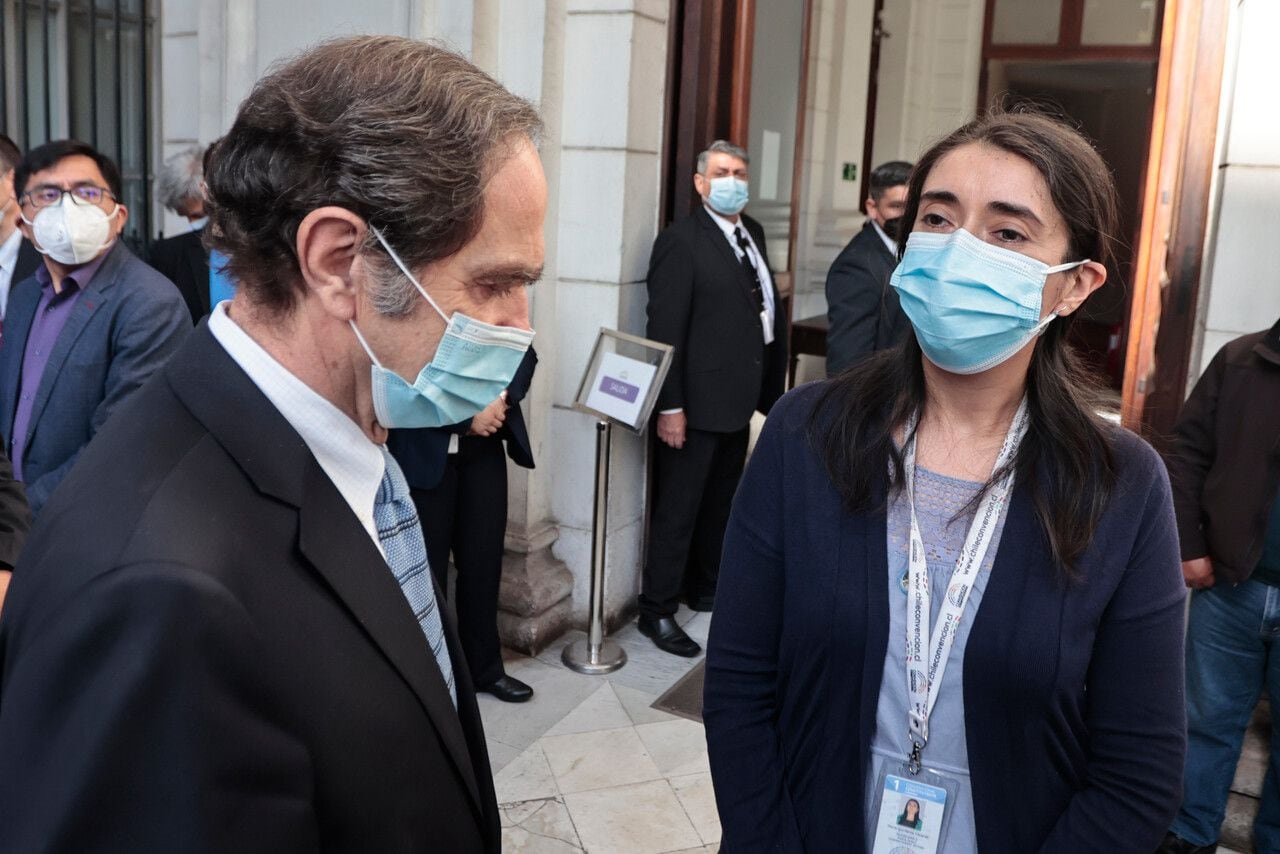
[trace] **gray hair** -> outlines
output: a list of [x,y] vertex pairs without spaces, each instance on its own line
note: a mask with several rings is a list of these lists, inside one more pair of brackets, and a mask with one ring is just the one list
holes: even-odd
[[188,200],[200,200],[203,195],[202,185],[204,148],[198,146],[192,146],[176,153],[165,160],[157,176],[157,186],[160,203],[166,208],[176,211],[179,205]]
[[725,153],[741,160],[749,165],[750,159],[746,149],[724,140],[716,140],[704,151],[698,155],[696,163],[696,173],[705,175],[710,155],[714,153]]
[[[310,211],[329,205],[344,207],[378,229],[413,272],[457,252],[475,236],[483,221],[485,183],[515,150],[518,139],[537,141],[542,125],[536,110],[461,56],[430,43],[393,36],[360,36],[327,41],[278,66],[258,82],[242,104],[231,130],[213,147],[206,170],[209,242],[229,258],[228,272],[255,307],[276,314],[290,314],[305,290],[294,249],[298,227]],[[372,274],[370,299],[376,310],[390,316],[407,314],[421,297],[375,240],[371,227],[361,252]]]

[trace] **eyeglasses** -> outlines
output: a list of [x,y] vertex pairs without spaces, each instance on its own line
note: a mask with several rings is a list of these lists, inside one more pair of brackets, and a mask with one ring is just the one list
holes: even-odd
[[70,195],[73,202],[88,205],[99,205],[104,198],[114,198],[113,194],[107,189],[90,184],[81,184],[66,190],[55,186],[43,186],[27,192],[21,197],[26,203],[39,210],[59,203],[64,194]]

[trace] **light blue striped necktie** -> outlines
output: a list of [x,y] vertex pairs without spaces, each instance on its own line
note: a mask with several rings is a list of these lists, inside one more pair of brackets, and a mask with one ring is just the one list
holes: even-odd
[[421,526],[406,479],[391,454],[383,447],[385,472],[377,493],[374,509],[374,520],[386,560],[422,629],[444,679],[455,707],[457,703],[455,680],[429,565]]

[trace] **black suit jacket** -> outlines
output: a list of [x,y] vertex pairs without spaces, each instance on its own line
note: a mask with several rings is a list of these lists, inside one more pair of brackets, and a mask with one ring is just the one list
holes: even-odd
[[11,293],[13,286],[33,275],[43,263],[43,255],[24,237],[19,245],[19,249],[15,264],[15,271],[10,281]]
[[[690,216],[675,222],[656,238],[648,273],[648,338],[675,346],[673,361],[657,401],[657,411],[683,407],[689,427],[712,432],[734,432],[747,426],[754,410],[767,413],[784,389],[786,366],[786,311],[774,286],[774,343],[765,347],[757,307],[751,292],[754,284],[720,228],[702,206]],[[760,224],[744,214],[741,219],[767,264],[765,238]]]
[[170,362],[98,436],[36,524],[16,571],[0,627],[0,851],[259,852],[498,852],[501,833],[480,718],[451,618],[443,616],[457,681],[457,712],[412,609],[370,537],[298,435],[201,324]]
[[[444,474],[450,435],[465,435],[470,428],[471,419],[443,428],[397,429],[389,431],[387,446],[399,464],[410,487],[417,490],[429,490],[438,485]],[[526,353],[507,390],[509,407],[504,424],[492,438],[500,441],[505,440],[508,457],[519,466],[534,469],[534,459],[526,425],[519,405],[528,392],[537,363],[537,356],[532,346]]]
[[198,230],[159,240],[152,244],[149,252],[148,263],[175,284],[181,293],[192,315],[193,323],[210,313],[209,272],[208,252],[202,244],[203,228]]
[[11,569],[17,562],[25,541],[31,523],[31,515],[23,484],[15,479],[11,462],[0,447],[0,569]]
[[827,336],[827,372],[832,375],[842,371],[868,355],[895,345],[906,332],[909,322],[902,311],[897,293],[888,284],[897,261],[868,219],[861,230],[839,254],[829,271],[826,283],[829,328]]

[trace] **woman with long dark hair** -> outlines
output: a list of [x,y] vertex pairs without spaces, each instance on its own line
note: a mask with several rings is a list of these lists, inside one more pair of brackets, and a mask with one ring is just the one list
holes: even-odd
[[1071,316],[1106,279],[1117,221],[1114,183],[1101,157],[1077,132],[1056,120],[1031,113],[992,113],[956,130],[921,157],[910,180],[900,260],[891,282],[914,329],[903,345],[827,381],[795,389],[773,409],[739,489],[726,537],[717,605],[708,647],[704,716],[725,851],[889,851],[903,794],[942,808],[941,831],[927,831],[929,851],[1001,853],[1152,852],[1177,808],[1185,742],[1182,691],[1183,586],[1167,475],[1147,443],[1098,417],[1099,401],[1066,339]]

